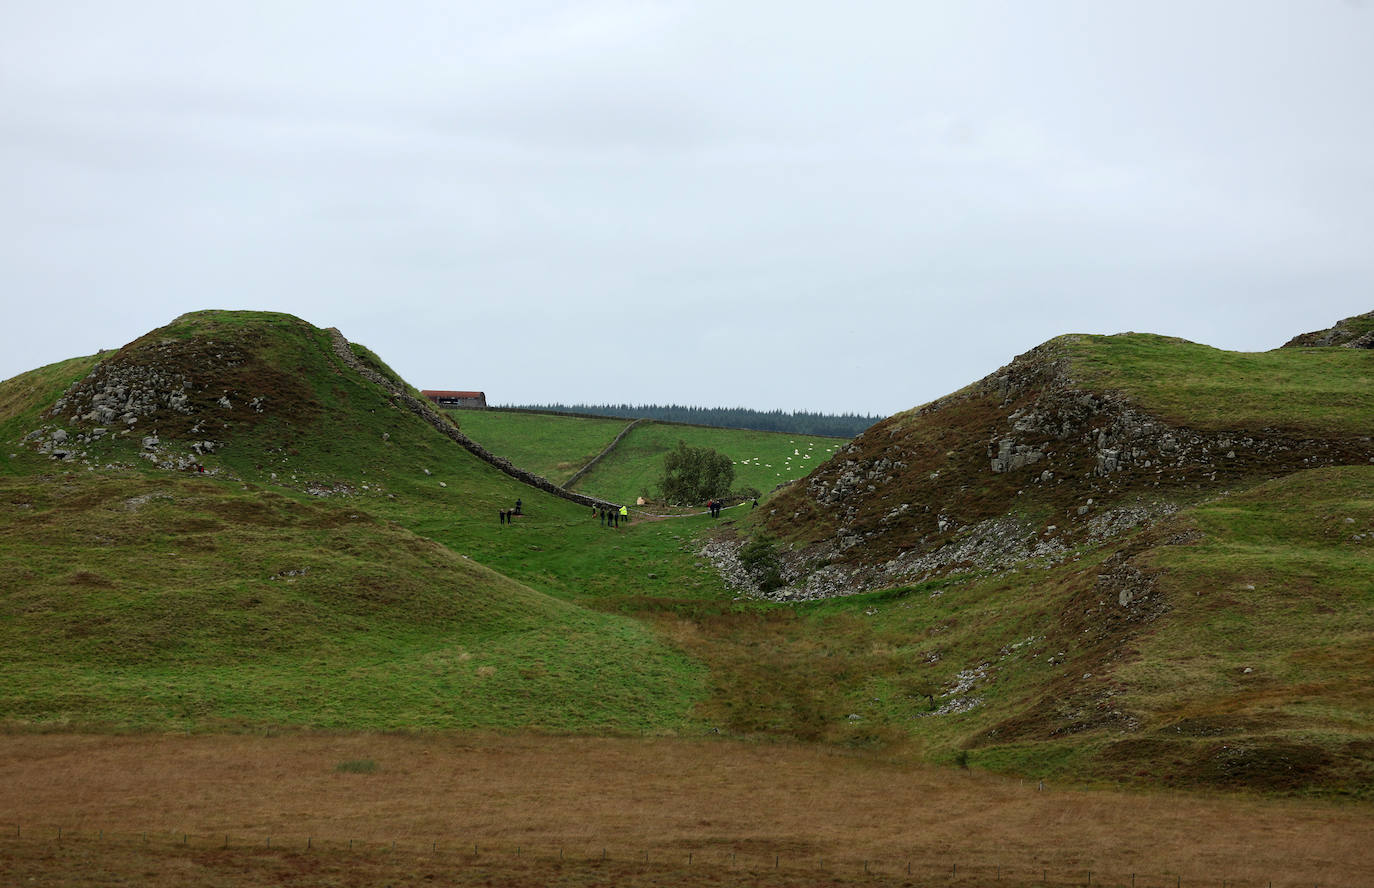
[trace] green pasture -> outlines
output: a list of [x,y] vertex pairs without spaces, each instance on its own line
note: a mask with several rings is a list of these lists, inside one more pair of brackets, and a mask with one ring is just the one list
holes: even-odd
[[582,417],[547,414],[528,414],[504,411],[454,410],[446,412],[467,436],[487,449],[508,459],[514,464],[561,485],[604,450],[633,421],[620,419]]
[[843,439],[730,429],[721,429],[650,422],[645,422],[633,429],[612,452],[577,483],[573,489],[615,501],[633,503],[642,494],[653,500],[663,471],[663,458],[681,440],[694,447],[708,447],[728,456],[734,464],[735,473],[734,490],[754,489],[765,495],[779,485],[805,476],[846,444]]

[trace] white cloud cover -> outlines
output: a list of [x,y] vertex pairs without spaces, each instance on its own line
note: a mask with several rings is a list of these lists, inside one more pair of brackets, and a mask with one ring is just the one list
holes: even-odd
[[1374,70],[1374,8],[1341,0],[1221,2],[527,3],[82,3],[56,0],[0,10],[0,281],[8,320],[0,334],[0,377],[126,342],[186,311],[213,307],[287,311],[371,346],[418,387],[485,389],[492,401],[662,402],[890,414],[954,390],[1057,333],[1151,330],[1231,349],[1260,350],[1374,306],[1374,116],[1366,111]]

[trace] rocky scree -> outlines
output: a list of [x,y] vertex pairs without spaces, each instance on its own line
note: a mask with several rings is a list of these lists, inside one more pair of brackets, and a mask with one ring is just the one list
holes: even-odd
[[1228,485],[1321,466],[1366,463],[1374,458],[1374,440],[1299,436],[1276,429],[1221,431],[1175,427],[1147,413],[1117,392],[1087,390],[1076,382],[1058,339],[1030,351],[975,385],[926,406],[875,425],[803,480],[778,496],[765,523],[770,532],[800,544],[784,554],[786,587],[769,596],[789,600],[849,594],[916,582],[955,572],[999,570],[1028,561],[1053,564],[1081,549],[1156,522]]
[[[201,466],[203,457],[224,447],[231,427],[254,423],[273,401],[259,386],[280,389],[285,375],[256,361],[234,344],[200,339],[140,338],[99,363],[82,379],[72,384],[44,415],[51,422],[26,434],[23,441],[56,460],[91,460],[90,446],[99,441],[139,435],[139,456],[167,469],[187,469]],[[299,398],[299,383],[289,382],[287,389]]]

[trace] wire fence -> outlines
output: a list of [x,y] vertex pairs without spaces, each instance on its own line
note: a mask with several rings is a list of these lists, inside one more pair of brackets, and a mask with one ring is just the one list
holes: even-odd
[[1108,888],[1312,888],[1352,888],[1356,886],[1288,876],[1278,879],[1187,873],[1166,869],[1127,872],[1035,863],[962,863],[929,855],[793,854],[723,847],[636,847],[612,844],[529,844],[448,838],[425,841],[413,837],[392,841],[292,834],[247,836],[234,834],[160,830],[114,830],[27,824],[13,823],[0,838],[1,843],[118,847],[135,854],[139,848],[158,853],[239,852],[250,854],[353,856],[454,868],[516,864],[554,868],[624,866],[660,871],[682,871],[696,868],[737,871],[740,875],[773,873],[841,879],[896,880],[901,884],[1062,888],[1081,886]]

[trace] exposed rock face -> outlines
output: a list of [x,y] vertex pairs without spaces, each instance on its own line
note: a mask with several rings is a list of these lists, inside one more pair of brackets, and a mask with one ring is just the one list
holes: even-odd
[[70,386],[44,416],[53,423],[30,433],[25,440],[38,450],[60,459],[87,458],[89,445],[109,435],[141,434],[140,456],[164,468],[199,468],[203,456],[223,448],[232,431],[253,425],[272,407],[278,418],[299,419],[319,411],[304,384],[261,358],[229,338],[165,335],[169,328],[161,328],[106,356],[82,379]]
[[1374,311],[1342,320],[1329,329],[1302,334],[1293,338],[1283,346],[1284,348],[1305,347],[1338,347],[1374,349]]
[[1071,378],[1069,364],[1058,341],[1050,341],[961,392],[877,424],[774,501],[769,530],[785,538],[802,526],[812,535],[809,544],[787,555],[784,573],[789,585],[770,596],[788,599],[827,597],[910,583],[953,572],[1007,568],[1023,561],[1058,561],[1083,544],[1099,542],[1153,522],[1230,483],[1326,465],[1367,463],[1374,455],[1371,439],[1315,438],[1275,429],[1220,431],[1177,427],[1149,414],[1117,392],[1088,390]]

